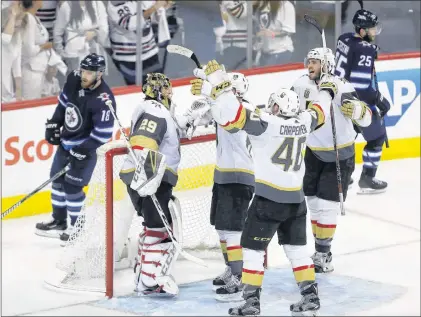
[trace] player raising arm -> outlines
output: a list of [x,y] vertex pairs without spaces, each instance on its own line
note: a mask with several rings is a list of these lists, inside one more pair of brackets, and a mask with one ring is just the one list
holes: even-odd
[[[254,171],[250,148],[250,142],[245,131],[240,131],[234,134],[230,133],[217,124],[216,126],[217,150],[216,165],[214,175],[214,183],[212,191],[212,198],[210,222],[216,228],[219,238],[226,265],[225,272],[213,280],[213,285],[219,300],[231,300],[234,295],[241,292],[241,276],[243,260],[240,242],[242,229],[243,230],[249,204],[252,198],[254,187]],[[253,106],[243,98],[249,87],[248,80],[242,73],[228,73],[234,94],[242,105],[248,109],[254,110]],[[227,151],[228,148],[233,150]]]
[[[310,135],[307,140],[307,148],[305,154],[305,161],[306,169],[304,179],[304,192],[306,196],[311,219],[313,234],[315,238],[315,252],[313,256],[316,272],[320,273],[333,271],[331,245],[337,223],[337,216],[340,211],[336,164],[336,153],[334,149],[331,120],[327,120],[325,125]],[[334,67],[334,58],[331,50],[327,48],[327,66],[324,61],[323,48],[316,48],[309,51],[305,60],[305,65],[308,70],[308,74],[302,76],[294,82],[292,88],[300,97],[302,110],[313,101],[318,100],[323,93],[324,78],[329,78],[338,90],[333,99],[333,106],[336,130],[336,139],[339,156],[339,162],[344,199],[346,199],[349,181],[355,166],[355,151],[354,146],[355,132],[353,128],[353,124],[364,127],[369,125],[371,121],[371,112],[365,103],[359,100],[353,86],[345,80],[333,75]],[[324,113],[329,113],[330,103]]]
[[[325,123],[325,114],[317,102],[311,103],[306,111],[300,111],[298,94],[288,89],[281,89],[270,96],[266,109],[269,113],[254,112],[243,107],[233,95],[227,76],[216,61],[210,61],[204,71],[196,68],[195,75],[201,78],[192,81],[192,93],[210,96],[212,117],[231,134],[243,129],[249,136],[252,148],[255,170],[255,195],[249,209],[244,229],[241,238],[241,245],[243,249],[243,268],[242,272],[243,296],[245,303],[241,306],[229,309],[229,315],[260,315],[260,300],[264,271],[264,252],[275,233],[279,234],[278,239],[291,263],[296,281],[303,297],[299,302],[290,306],[292,314],[304,314],[315,315],[320,307],[317,284],[315,278],[314,265],[306,250],[306,215],[307,211],[302,186],[304,172],[303,153],[307,135]],[[331,99],[328,93],[320,94],[321,103],[329,104]]]
[[[109,105],[116,109],[116,105],[113,93],[102,78],[106,66],[104,57],[94,53],[86,56],[80,63],[80,69],[70,73],[62,91],[58,98],[59,102],[51,119],[47,120],[45,138],[51,145],[58,145],[51,168],[50,175],[54,175],[70,163],[71,169],[64,175],[52,183],[51,199],[53,210],[51,221],[36,223],[36,234],[51,237],[60,237],[62,241],[67,241],[82,208],[85,198],[83,187],[88,185],[97,161],[96,149],[111,139],[114,125],[114,119],[110,112]],[[70,217],[70,227],[67,226],[67,212]]]
[[[171,269],[177,258],[178,253],[168,233],[151,197],[154,193],[170,225],[174,226],[174,234],[176,239],[181,239],[182,232],[179,201],[172,195],[172,191],[178,180],[177,170],[180,160],[180,137],[190,124],[194,124],[196,118],[200,120],[202,108],[188,109],[184,115],[177,116],[173,115],[175,106],[172,101],[172,86],[169,80],[163,73],[150,73],[142,88],[146,97],[135,110],[132,116],[130,136],[130,143],[136,156],[142,165],[139,169],[137,164],[129,154],[126,159],[120,172],[121,179],[127,186],[127,190],[137,214],[144,218],[144,232],[140,234],[138,249],[139,255],[135,268],[135,280],[136,290],[144,295],[163,294],[174,296],[178,294],[178,287],[171,275]],[[141,186],[145,180],[149,180],[146,186]]]

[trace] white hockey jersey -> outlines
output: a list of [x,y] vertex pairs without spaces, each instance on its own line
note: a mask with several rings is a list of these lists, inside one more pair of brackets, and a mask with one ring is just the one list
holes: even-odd
[[[245,131],[239,131],[235,133],[230,133],[217,124],[216,130],[217,142],[217,148],[216,165],[214,173],[214,182],[218,184],[236,183],[255,186],[253,161],[251,153],[251,148],[250,141]],[[254,111],[254,106],[243,99],[242,105],[247,109]]]
[[[177,172],[180,161],[180,138],[181,132],[169,111],[164,105],[154,100],[145,100],[137,107],[133,114],[131,123],[130,142],[134,150],[142,148],[148,148],[159,152],[165,155],[167,167],[162,180],[174,186],[176,185],[178,178]],[[124,162],[119,175],[125,184],[130,184],[134,174],[135,164],[129,154]]]
[[[338,76],[334,76],[334,80],[338,88],[338,92],[333,101],[333,106],[336,130],[336,137],[339,159],[342,160],[355,156],[354,141],[356,137],[356,133],[353,127],[353,121],[343,115],[340,108],[344,99],[358,99],[355,90],[351,84]],[[322,127],[310,135],[307,139],[307,145],[319,159],[325,162],[334,162],[336,158],[334,147],[330,114],[330,103],[328,103],[323,110],[326,115],[326,122]],[[304,110],[311,101],[320,99],[320,94],[325,94],[325,92],[319,92],[317,84],[306,75],[303,75],[294,82],[292,89],[300,96],[300,104]],[[354,121],[357,125],[366,126],[371,123],[371,112],[367,111],[363,119]]]
[[[142,50],[141,57],[143,61],[157,54],[158,54],[159,49],[156,43],[152,27],[151,19],[149,18],[145,20],[142,16],[143,33],[140,35],[136,34],[137,22],[137,1],[122,1],[118,2],[112,1],[108,1],[108,7],[107,7],[110,30],[110,41],[113,52],[112,58],[118,61],[136,62],[136,43],[139,38],[141,38],[142,44]],[[143,10],[148,9],[147,5],[148,1],[142,1],[142,6]]]
[[232,46],[244,48],[247,47],[247,5],[246,1],[222,1],[221,6],[222,15],[224,19],[225,27],[225,33],[222,37],[224,48]]
[[[233,133],[239,130],[245,131],[249,136],[252,148],[255,171],[255,194],[279,203],[300,203],[305,199],[302,187],[305,169],[304,158],[304,153],[306,138],[312,130],[324,123],[324,114],[321,107],[314,103],[308,111],[304,111],[292,118],[284,118],[265,113],[251,111],[240,105],[234,95],[229,92],[218,97],[211,109],[214,119],[228,131]],[[224,150],[231,152],[230,148]]]

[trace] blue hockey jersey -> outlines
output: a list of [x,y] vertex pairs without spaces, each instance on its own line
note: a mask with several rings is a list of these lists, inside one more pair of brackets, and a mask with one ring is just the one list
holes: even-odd
[[363,40],[358,34],[352,33],[345,33],[340,36],[337,41],[336,52],[335,56],[336,64],[335,75],[342,77],[349,81],[354,87],[358,94],[360,100],[365,102],[370,105],[374,105],[376,102],[376,90],[374,82],[374,62],[377,58],[378,47]]
[[83,89],[81,85],[81,78],[78,71],[74,71],[69,74],[63,89],[58,98],[59,101],[51,121],[60,123],[62,125],[61,136],[61,144],[67,151],[74,147],[89,151],[94,151],[100,146],[109,141],[112,135],[114,124],[114,118],[107,104],[111,104],[115,112],[116,110],[116,104],[114,96],[111,90],[106,83],[102,80],[100,85],[94,89]]

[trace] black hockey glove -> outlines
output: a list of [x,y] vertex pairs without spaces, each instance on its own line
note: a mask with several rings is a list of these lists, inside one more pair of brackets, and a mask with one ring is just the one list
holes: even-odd
[[51,144],[54,145],[60,145],[60,124],[51,120],[47,120],[46,125],[45,139]]
[[387,113],[390,109],[390,105],[389,101],[385,98],[383,96],[379,91],[377,91],[375,104],[380,111],[380,116],[383,118]]
[[69,152],[69,163],[71,164],[71,168],[78,169],[82,169],[85,167],[86,161],[90,156],[90,154],[87,150],[75,147],[76,148],[72,148]]

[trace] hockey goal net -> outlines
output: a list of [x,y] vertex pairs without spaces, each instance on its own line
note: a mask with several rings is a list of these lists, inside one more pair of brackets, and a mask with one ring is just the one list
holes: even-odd
[[[141,217],[137,216],[127,192],[126,187],[119,178],[119,172],[128,152],[124,140],[118,140],[107,143],[97,150],[98,157],[97,164],[90,182],[84,206],[76,223],[74,232],[65,246],[54,271],[45,282],[50,286],[78,291],[101,292],[112,298],[114,289],[113,282],[116,270],[132,267],[135,253],[129,251],[137,249],[137,237],[143,229]],[[181,149],[181,160],[178,172],[179,178],[173,194],[180,200],[183,223],[183,247],[197,256],[204,258],[220,253],[219,248],[219,239],[215,230],[209,223],[209,218],[211,202],[211,192],[216,153],[215,134],[196,137],[191,140],[183,139]]]

